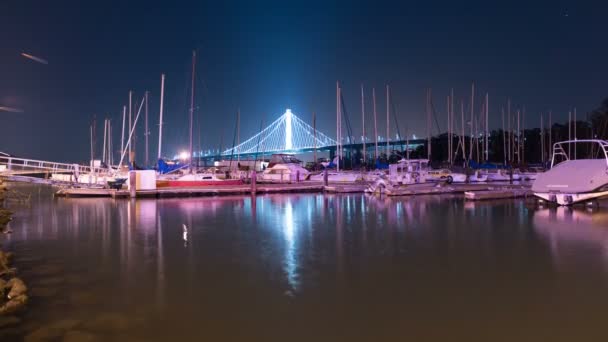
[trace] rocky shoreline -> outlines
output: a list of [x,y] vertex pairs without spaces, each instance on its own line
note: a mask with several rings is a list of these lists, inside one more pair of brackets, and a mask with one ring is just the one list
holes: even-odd
[[[13,315],[25,309],[28,300],[27,291],[27,286],[20,278],[16,277],[17,269],[11,266],[12,253],[4,251],[0,249],[0,327],[14,324],[19,322],[19,319]],[[0,234],[7,234],[7,225],[10,221],[13,213],[4,207],[6,192],[6,186],[0,179]]]

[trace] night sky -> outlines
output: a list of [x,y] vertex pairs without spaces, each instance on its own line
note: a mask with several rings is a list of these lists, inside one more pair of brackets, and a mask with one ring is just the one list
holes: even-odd
[[[608,95],[608,22],[606,1],[482,1],[342,2],[272,2],[177,1],[161,3],[126,1],[4,1],[0,5],[0,105],[23,109],[22,113],[0,112],[0,151],[27,157],[61,161],[87,161],[89,153],[89,125],[96,114],[100,147],[104,117],[113,118],[115,147],[120,145],[119,135],[123,105],[127,103],[130,88],[139,100],[146,89],[150,91],[151,155],[156,151],[160,73],[166,73],[164,154],[171,156],[188,145],[188,116],[191,49],[198,49],[197,112],[203,148],[219,148],[223,136],[223,148],[232,143],[236,108],[242,108],[241,140],[258,132],[260,120],[273,121],[288,108],[309,123],[313,110],[317,112],[319,129],[333,137],[335,133],[335,81],[340,80],[355,133],[360,132],[360,83],[366,87],[367,108],[371,110],[371,86],[378,90],[379,127],[384,127],[384,85],[391,83],[400,126],[419,136],[425,136],[425,89],[431,87],[444,131],[445,98],[452,86],[458,97],[469,98],[470,82],[475,81],[479,97],[487,91],[490,95],[491,127],[500,126],[500,109],[511,96],[514,108],[525,104],[528,115],[528,126],[539,125],[539,113],[553,110],[555,119],[566,119],[569,108],[577,107],[581,117]],[[49,60],[47,66],[20,56],[24,52]],[[143,126],[137,144],[139,159],[143,154]]]

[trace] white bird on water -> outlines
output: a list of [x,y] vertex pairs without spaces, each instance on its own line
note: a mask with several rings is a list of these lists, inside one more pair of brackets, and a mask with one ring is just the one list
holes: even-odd
[[188,239],[188,229],[186,225],[184,223],[183,225],[183,235],[184,245],[187,245]]

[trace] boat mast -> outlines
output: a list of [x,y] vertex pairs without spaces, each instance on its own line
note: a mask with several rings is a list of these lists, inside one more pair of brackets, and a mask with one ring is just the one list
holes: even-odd
[[571,157],[571,144],[570,140],[572,140],[571,132],[572,122],[571,124],[572,118],[572,113],[573,112],[569,111],[568,115],[568,141],[569,139],[568,146],[568,159],[572,158]]
[[549,147],[550,157],[552,158],[553,149],[552,142],[552,112],[550,109],[549,114]]
[[507,141],[506,140],[505,121],[505,114],[504,107],[502,107],[501,110],[502,127],[503,143],[503,161],[505,166],[507,162],[507,149],[506,145]]
[[[123,110],[122,125],[121,145],[121,155],[125,149],[124,143],[125,133],[126,112],[126,106],[123,106]],[[119,165],[119,167],[121,166],[123,165]]]
[[389,106],[390,98],[390,88],[388,84],[386,86],[386,151],[387,163],[388,163],[390,155],[390,132],[389,128],[390,120],[389,122],[390,108],[390,104]]
[[148,91],[145,91],[145,135],[144,133],[145,139],[145,167],[149,167],[149,135],[148,114]]
[[525,105],[522,110],[522,116],[521,121],[522,119],[522,130],[521,128],[522,136],[521,143],[522,163],[525,163],[525,117],[526,112]]
[[104,119],[104,130],[103,145],[102,158],[102,162],[106,163],[106,147],[107,127],[107,119]]
[[237,168],[240,163],[240,115],[240,107],[238,107],[237,110]]
[[375,164],[378,158],[378,142],[377,121],[376,102],[375,89],[376,88],[372,88],[373,105],[374,123],[375,141],[375,145],[374,164]]
[[365,167],[366,163],[366,150],[365,129],[365,110],[364,93],[363,82],[361,85],[361,99],[362,119],[362,134],[363,154],[363,164]]
[[464,110],[464,102],[465,101],[461,100],[461,130],[462,152],[463,162],[466,163],[466,155],[465,136],[465,129]]
[[338,172],[339,172],[340,166],[340,94],[339,81],[337,81],[336,84],[336,152],[337,160],[336,167]]
[[486,108],[485,115],[485,162],[487,163],[489,159],[489,94],[487,93],[486,92],[485,110]]
[[[574,107],[574,124],[573,122],[574,128],[574,138],[575,142],[577,140],[576,133],[576,107]],[[576,159],[576,144],[574,144],[574,159]]]
[[317,161],[317,141],[316,122],[316,115],[314,111],[313,111],[312,115],[313,131],[313,142],[314,140],[313,159],[315,164],[312,165],[316,165]]
[[510,99],[508,99],[507,106],[507,122],[508,128],[507,126],[508,140],[507,148],[508,150],[508,162],[510,163],[512,160],[512,155],[511,150],[512,152],[512,145],[511,124],[511,104]]
[[427,91],[426,111],[427,127],[427,158],[430,163],[431,153],[431,148],[430,117],[430,102],[431,92],[430,87]]
[[446,98],[446,102],[447,122],[447,138],[448,158],[448,165],[452,166],[451,165],[452,161],[451,153],[452,155],[451,140],[451,119],[450,102],[450,98],[449,94]]
[[93,137],[93,124],[91,124],[90,127],[90,165],[92,171],[93,165],[94,156]]
[[157,159],[161,159],[162,149],[162,137],[163,115],[164,93],[164,88],[165,74],[161,74],[161,83],[160,104],[159,124],[158,151],[158,155]]
[[[129,91],[129,115],[128,113],[129,132],[131,132],[132,128],[132,91]],[[127,143],[128,153],[128,159],[131,164],[132,162],[132,150],[130,142],[130,140],[129,139]]]
[[518,166],[521,162],[521,140],[520,121],[520,114],[521,112],[518,108],[517,113],[517,140],[516,144],[517,148],[517,158]]
[[196,55],[196,50],[193,50],[192,55],[192,64],[191,87],[190,111],[189,143],[190,163],[189,168],[191,174],[193,170],[193,120],[194,106],[195,84],[195,77]]
[[473,131],[474,127],[473,128],[474,122],[474,83],[472,83],[471,90],[470,111],[470,140],[469,157],[469,161],[472,160],[473,152],[473,139],[474,135]]

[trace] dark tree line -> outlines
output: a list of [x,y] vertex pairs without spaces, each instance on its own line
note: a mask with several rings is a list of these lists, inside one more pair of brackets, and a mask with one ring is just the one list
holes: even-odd
[[[562,123],[554,123],[550,128],[546,127],[541,131],[541,127],[524,129],[518,137],[517,132],[506,132],[501,129],[490,131],[488,146],[488,162],[493,163],[521,166],[546,163],[550,162],[552,151],[552,144],[571,139],[599,139],[608,140],[608,97],[599,106],[584,118],[579,119],[568,127],[568,122]],[[464,165],[471,155],[473,161],[481,163],[485,162],[484,137],[480,135],[477,139],[473,139],[469,136],[465,136],[465,159],[463,159],[461,141],[460,137],[455,135],[453,139],[454,156],[453,165]],[[443,164],[448,164],[448,137],[447,132],[432,138],[431,151],[432,162],[436,165]],[[577,144],[576,154],[580,158],[598,152],[589,145],[583,144]],[[426,147],[420,147],[410,156],[426,157]],[[471,141],[473,141],[472,154],[470,149]],[[546,116],[545,123],[548,127],[548,121]],[[540,116],[537,121],[540,126]]]

